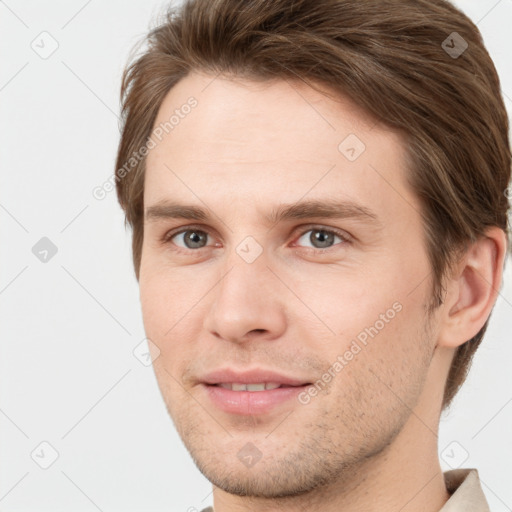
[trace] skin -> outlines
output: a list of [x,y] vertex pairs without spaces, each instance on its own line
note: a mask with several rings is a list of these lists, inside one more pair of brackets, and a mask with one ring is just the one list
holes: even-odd
[[[446,284],[446,301],[429,319],[425,310],[431,299],[431,277],[417,199],[406,183],[405,144],[400,135],[370,119],[345,97],[330,98],[302,82],[277,81],[262,83],[191,73],[167,93],[154,126],[165,121],[193,95],[199,104],[148,153],[144,197],[145,209],[167,200],[208,208],[212,218],[201,221],[146,216],[140,275],[140,294],[146,333],[161,352],[153,364],[164,401],[177,430],[201,473],[213,483],[215,512],[248,511],[439,511],[448,498],[437,454],[437,433],[444,385],[455,349],[478,332],[490,313],[500,286],[506,235],[495,227],[468,249]],[[215,407],[198,382],[205,373],[222,367],[271,369],[311,383],[319,379],[365,328],[372,326],[396,301],[403,307],[306,406],[293,399],[265,414],[246,416],[225,413]],[[355,219],[309,218],[270,224],[263,217],[279,205],[308,199],[353,201],[375,212],[380,224]],[[349,161],[337,147],[350,134],[355,134],[367,147],[355,161]],[[240,257],[235,249],[248,235],[253,237],[264,251],[250,264]],[[203,247],[186,245],[184,232],[162,242],[166,234],[192,224],[204,236]],[[249,442],[261,452],[261,459],[250,468],[241,463],[236,454]],[[337,229],[351,236],[348,243],[336,236],[322,247],[313,236],[323,229]]]

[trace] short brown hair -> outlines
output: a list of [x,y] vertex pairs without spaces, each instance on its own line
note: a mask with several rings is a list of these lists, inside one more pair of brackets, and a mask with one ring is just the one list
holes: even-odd
[[[404,134],[410,170],[408,179],[421,204],[427,252],[432,269],[432,302],[429,313],[443,302],[443,280],[458,253],[484,234],[486,227],[497,226],[508,234],[507,214],[509,206],[506,190],[510,179],[511,163],[507,113],[501,95],[498,75],[477,28],[466,15],[445,0],[243,0],[191,0],[176,8],[170,7],[163,23],[151,31],[145,40],[148,48],[125,69],[121,89],[123,125],[116,165],[116,183],[118,198],[133,232],[132,248],[135,271],[138,280],[143,238],[145,158],[140,159],[129,172],[119,172],[132,155],[143,147],[150,136],[160,106],[167,92],[192,70],[256,80],[287,79],[304,81],[314,88],[317,83],[348,97],[381,123]],[[487,328],[489,318],[480,332],[457,349],[445,387],[442,408],[448,406],[467,376],[472,358]],[[456,45],[463,51],[459,56],[448,50]]]

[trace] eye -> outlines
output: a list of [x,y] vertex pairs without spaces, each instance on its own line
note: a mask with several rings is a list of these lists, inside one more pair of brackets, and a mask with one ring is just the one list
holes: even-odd
[[[173,243],[182,249],[200,249],[206,246],[207,237],[209,236],[208,233],[202,230],[196,228],[190,227],[177,232],[166,234],[164,238],[164,242],[168,242],[173,241]],[[178,241],[182,240],[181,245]]]
[[332,247],[337,237],[343,244],[349,242],[349,239],[347,235],[337,230],[328,229],[318,226],[314,227],[310,227],[307,231],[303,231],[298,241],[308,242],[312,244],[314,249],[328,249]]

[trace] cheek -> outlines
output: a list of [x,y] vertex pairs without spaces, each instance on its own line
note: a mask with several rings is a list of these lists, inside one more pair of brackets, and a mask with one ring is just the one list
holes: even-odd
[[159,348],[161,356],[153,362],[156,366],[164,364],[169,371],[174,370],[193,348],[196,341],[201,339],[201,331],[203,318],[201,318],[201,300],[212,285],[192,273],[182,272],[178,269],[165,269],[160,264],[151,266],[149,260],[142,266],[139,281],[141,307],[145,332],[147,337],[155,343]]
[[145,325],[151,328],[160,327],[160,331],[164,328],[163,324],[167,324],[166,331],[171,327],[169,323],[174,319],[186,299],[185,294],[195,287],[183,286],[183,280],[179,278],[180,274],[179,269],[168,268],[165,258],[150,248],[143,247],[140,270],[139,285],[140,301]]
[[163,324],[167,315],[168,308],[170,306],[162,295],[163,291],[158,280],[153,278],[149,278],[141,272],[139,280],[139,288],[141,307],[144,325],[147,336],[151,338],[163,330]]
[[400,299],[401,292],[395,286],[388,270],[384,269],[384,265],[374,265],[383,270],[371,271],[359,267],[347,268],[336,268],[328,272],[319,268],[316,273],[312,273],[307,277],[288,274],[286,279],[296,295],[303,302],[295,301],[289,303],[295,316],[294,320],[306,328],[308,324],[320,324],[321,333],[325,333],[326,341],[335,335],[345,339],[355,336],[363,329],[372,325],[379,320],[381,315],[389,311],[389,317],[394,318],[396,311],[392,305]]
[[145,332],[147,337],[156,343],[163,355],[168,349],[169,345],[168,341],[173,332],[173,326],[177,320],[178,311],[181,302],[179,293],[176,287],[167,279],[161,271],[157,272],[151,268],[147,261],[142,261],[139,281],[140,301]]
[[162,272],[151,272],[142,268],[139,281],[140,289],[140,298],[145,334],[151,341],[157,345],[160,352],[152,364],[157,382],[171,417],[179,422],[180,404],[187,398],[183,391],[183,383],[181,383],[181,376],[187,363],[194,340],[200,337],[188,330],[197,323],[191,321],[189,302],[184,295],[186,289],[182,288],[175,280],[171,279]]
[[[428,300],[430,287],[428,262],[420,253],[414,258],[406,258],[401,254],[390,253],[387,258],[381,258],[378,264],[364,270],[360,268],[342,272],[334,272],[329,276],[316,275],[315,279],[297,280],[295,290],[298,296],[303,298],[308,307],[295,310],[297,314],[295,322],[303,325],[305,330],[311,330],[311,325],[318,325],[319,343],[328,351],[325,355],[333,362],[348,351],[347,358],[373,361],[380,360],[389,362],[391,366],[409,355],[413,357],[419,355],[408,351],[422,350],[413,344],[424,336],[425,316],[425,305]],[[312,316],[310,311],[315,312],[318,318]]]
[[416,302],[404,299],[390,303],[372,304],[373,309],[345,316],[346,322],[335,346],[330,344],[329,348],[331,365],[338,361],[336,381],[334,385],[339,392],[341,402],[346,400],[354,405],[354,411],[363,410],[367,412],[367,418],[375,428],[376,436],[381,427],[379,417],[390,418],[390,413],[397,414],[397,418],[407,413],[407,408],[403,404],[413,407],[428,369],[433,345],[432,337],[428,331],[423,310]]

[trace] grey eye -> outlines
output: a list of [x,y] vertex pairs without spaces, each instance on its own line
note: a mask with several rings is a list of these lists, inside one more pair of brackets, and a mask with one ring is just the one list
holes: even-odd
[[208,234],[203,231],[196,229],[189,229],[176,234],[172,238],[184,235],[183,238],[183,246],[175,242],[177,246],[187,249],[195,249],[205,247],[208,235]]
[[[341,241],[343,241],[341,237],[335,234],[334,232],[323,229],[310,229],[303,234],[298,240],[299,241],[306,237],[306,240],[312,244],[314,248],[320,249],[324,248],[328,248],[332,246],[335,238],[337,238]],[[311,235],[307,236],[309,232]]]

